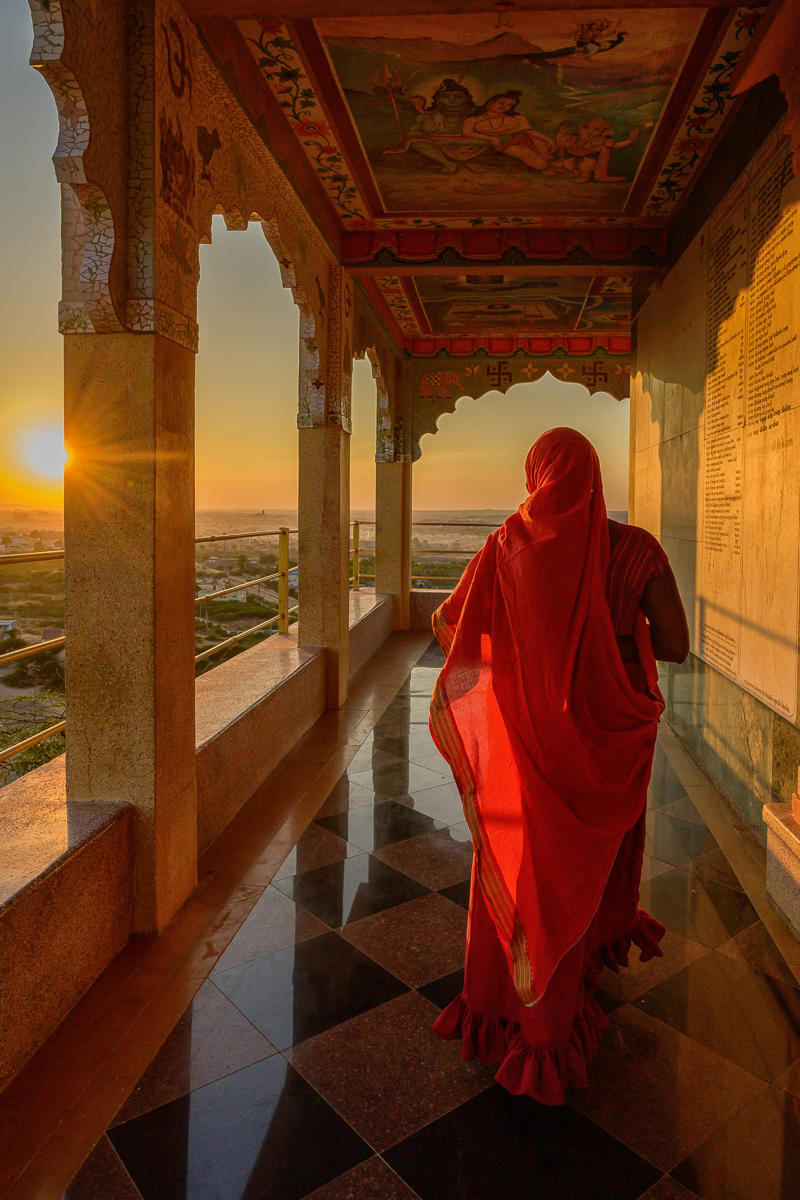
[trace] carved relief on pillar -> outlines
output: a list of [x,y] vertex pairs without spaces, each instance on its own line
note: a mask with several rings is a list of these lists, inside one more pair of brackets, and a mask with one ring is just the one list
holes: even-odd
[[320,372],[320,352],[316,334],[316,322],[310,313],[301,311],[299,326],[299,385],[298,428],[309,428],[325,424],[326,396],[325,382]]
[[377,386],[377,401],[376,462],[394,462],[411,461],[410,444],[409,439],[411,424],[407,419],[408,406],[399,383],[400,372],[397,364],[391,363],[393,369],[390,374],[379,376],[373,368]]
[[197,223],[197,175],[194,48],[197,39],[192,26],[180,9],[170,3],[133,0],[130,6],[129,43],[130,116],[129,219],[128,261],[129,265],[128,327],[135,331],[160,333],[192,349],[197,347],[196,292],[199,275]]
[[376,386],[376,446],[375,461],[379,463],[398,461],[404,456],[402,428],[398,437],[398,411],[399,379],[401,359],[399,350],[372,305],[359,287],[355,287],[354,293],[353,340],[353,356],[358,358],[365,357],[369,360]]
[[324,423],[339,425],[346,432],[351,432],[351,406],[353,339],[353,286],[351,277],[346,276],[338,263],[331,263],[328,272],[325,354],[323,368],[325,383]]
[[[114,80],[124,76],[124,30],[112,5],[98,15],[90,4],[69,4],[69,59],[65,55],[67,32],[61,0],[29,0],[34,34],[30,62],[44,77],[54,95],[59,121],[58,141],[52,161],[62,194],[63,291],[59,311],[59,326],[62,332],[114,331],[123,329],[124,263],[114,263],[115,229],[124,215],[124,186],[109,178],[108,164],[122,165],[125,148],[119,89],[114,87]],[[108,85],[108,102],[100,120],[97,78],[86,78],[82,52],[88,39],[96,39],[104,45]]]
[[[327,371],[327,293],[334,256],[272,155],[256,133],[199,41],[196,28],[174,0],[30,0],[35,34],[33,58],[53,90],[60,115],[59,143],[54,160],[63,196],[63,296],[60,325],[64,332],[99,332],[124,329],[159,333],[193,350],[197,346],[196,294],[199,272],[198,243],[210,241],[212,214],[222,211],[229,228],[244,229],[251,220],[260,220],[279,258],[284,279],[304,313],[305,343]],[[349,421],[349,398],[338,390],[331,415]],[[324,402],[331,393],[326,381],[317,389]]]
[[366,356],[370,362],[376,387],[376,445],[375,462],[394,462],[395,444],[395,433],[393,415],[393,405],[378,353],[374,350],[367,350]]
[[409,419],[411,409],[404,383],[405,364],[392,358],[382,378],[386,386],[378,389],[376,463],[411,462],[411,451],[410,436],[413,422]]
[[457,400],[464,396],[478,398],[490,391],[506,392],[514,384],[538,380],[548,372],[558,381],[582,384],[590,393],[601,392],[610,394],[620,400],[628,397],[630,388],[630,359],[609,355],[594,355],[583,357],[534,358],[525,354],[502,359],[485,356],[472,359],[408,360],[403,365],[402,395],[406,408],[412,415],[410,450],[413,461],[420,457],[420,439],[425,433],[436,433],[438,419],[444,412],[455,412]]

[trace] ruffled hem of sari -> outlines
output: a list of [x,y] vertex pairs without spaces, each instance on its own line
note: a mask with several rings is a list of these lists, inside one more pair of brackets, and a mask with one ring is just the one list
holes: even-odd
[[528,1043],[518,1023],[472,1011],[462,993],[447,1006],[434,1023],[433,1029],[442,1039],[462,1041],[461,1058],[499,1065],[494,1079],[513,1095],[526,1095],[543,1104],[557,1106],[565,1103],[567,1088],[584,1088],[588,1086],[588,1070],[608,1021],[594,995],[597,977],[605,965],[616,971],[628,964],[631,943],[639,948],[642,962],[664,954],[658,943],[666,932],[665,926],[640,909],[636,921],[629,934],[607,942],[595,953],[586,978],[581,1007],[575,1017],[567,1044],[537,1047]]
[[608,1021],[594,997],[587,993],[582,1011],[576,1016],[568,1044],[549,1047],[534,1047],[526,1039],[518,1024],[472,1011],[461,994],[440,1015],[432,1028],[444,1039],[462,1039],[461,1057],[465,1060],[477,1059],[486,1063],[500,1063],[494,1079],[513,1095],[526,1095],[543,1104],[557,1106],[565,1103],[565,1088],[588,1086],[587,1070]]
[[666,927],[643,910],[638,910],[636,919],[632,928],[627,934],[607,941],[594,953],[586,980],[586,986],[593,989],[597,977],[604,967],[616,972],[629,965],[629,954],[631,945],[636,945],[640,952],[640,960],[645,963],[654,957],[664,956],[659,944],[666,931]]

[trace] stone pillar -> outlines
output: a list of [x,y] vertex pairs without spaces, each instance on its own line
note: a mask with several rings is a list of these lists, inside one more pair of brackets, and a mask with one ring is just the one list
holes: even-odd
[[135,930],[160,932],[196,884],[196,812],[194,707],[194,353],[155,333],[73,334],[65,339],[65,436],[73,458],[65,476],[67,727],[67,797],[73,801],[125,801],[135,806]]
[[326,692],[328,708],[340,707],[346,699],[349,675],[349,556],[350,534],[349,467],[351,417],[352,319],[352,283],[338,264],[330,264],[322,311],[301,314],[300,333],[301,347],[298,425],[299,447],[299,493],[298,502],[299,556],[299,645],[324,649],[326,656]]
[[392,594],[394,629],[408,629],[410,625],[412,485],[412,466],[409,455],[397,461],[377,461],[376,467],[376,593]]
[[205,186],[196,142],[202,84],[196,72],[199,50],[193,25],[172,0],[137,0],[99,5],[78,0],[68,5],[33,0],[34,45],[32,57],[53,89],[61,121],[54,165],[62,193],[62,297],[59,326],[65,335],[65,433],[74,458],[65,476],[65,573],[67,657],[67,797],[77,802],[127,801],[135,807],[134,929],[149,933],[161,931],[194,888],[196,880],[196,799],[194,753],[194,564],[193,413],[200,188]]
[[349,671],[349,434],[335,423],[299,429],[299,491],[298,514],[299,542],[299,645],[325,649],[327,663],[327,705],[332,708],[340,706],[346,700]]

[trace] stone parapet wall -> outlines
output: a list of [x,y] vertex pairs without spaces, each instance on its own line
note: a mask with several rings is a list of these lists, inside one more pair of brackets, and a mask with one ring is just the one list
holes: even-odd
[[85,804],[65,801],[65,764],[63,755],[4,787],[0,796],[0,844],[3,848],[0,888],[0,1091],[53,1031],[130,938],[133,909],[133,808],[118,804]]

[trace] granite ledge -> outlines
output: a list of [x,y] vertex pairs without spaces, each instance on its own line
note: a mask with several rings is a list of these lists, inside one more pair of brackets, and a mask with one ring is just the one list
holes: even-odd
[[123,803],[95,801],[85,803],[65,800],[65,756],[61,755],[10,783],[0,790],[0,845],[3,849],[0,871],[0,917],[19,901],[27,889],[37,884],[127,812],[131,806]]
[[302,671],[322,653],[318,649],[298,648],[295,637],[288,635],[274,635],[197,678],[195,694],[196,730],[196,749],[198,750],[285,683],[291,676]]
[[430,632],[432,613],[451,595],[451,590],[427,588],[412,588],[410,595],[410,627],[415,630]]
[[358,591],[350,591],[349,596],[349,626],[351,633],[355,626],[368,617],[377,608],[387,604],[391,604],[392,596],[376,592],[372,589],[362,589]]

